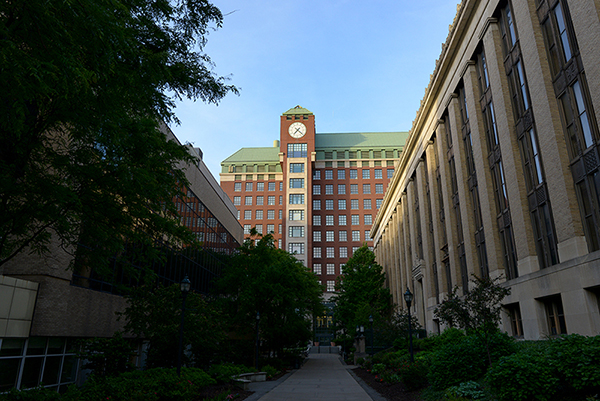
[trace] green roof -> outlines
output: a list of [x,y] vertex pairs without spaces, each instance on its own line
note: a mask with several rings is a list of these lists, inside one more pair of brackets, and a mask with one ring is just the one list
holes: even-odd
[[298,105],[298,106],[295,107],[290,109],[282,114],[283,115],[312,115],[313,113],[306,109]]
[[223,160],[221,164],[258,162],[279,162],[279,155],[280,147],[258,147],[256,148],[242,148],[224,160]]
[[360,149],[387,148],[403,148],[409,135],[409,132],[372,132],[370,133],[329,133],[317,134],[315,137],[315,146],[317,150],[321,150],[325,148],[332,149],[348,150],[353,148]]

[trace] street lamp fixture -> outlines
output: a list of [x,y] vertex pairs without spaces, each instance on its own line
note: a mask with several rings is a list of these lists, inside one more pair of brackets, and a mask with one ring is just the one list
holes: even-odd
[[371,334],[371,350],[370,355],[373,356],[374,354],[374,345],[373,326],[373,318],[371,314],[369,317],[370,328]]
[[186,274],[184,278],[180,284],[180,289],[182,293],[182,301],[181,316],[179,338],[178,358],[177,367],[177,373],[179,377],[181,370],[183,347],[183,338],[184,322],[185,306],[186,298],[191,288],[191,282]]
[[409,343],[409,347],[410,361],[414,363],[413,346],[412,341],[411,318],[411,314],[410,310],[413,299],[413,295],[410,291],[408,287],[405,293],[404,294],[404,298],[407,305],[408,311],[408,325]]

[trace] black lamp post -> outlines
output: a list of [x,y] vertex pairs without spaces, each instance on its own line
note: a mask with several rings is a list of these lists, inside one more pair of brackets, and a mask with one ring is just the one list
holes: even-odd
[[255,368],[258,373],[259,370],[259,327],[260,315],[258,311],[256,314],[256,334],[255,355]]
[[411,321],[411,314],[410,309],[413,299],[413,295],[410,291],[408,287],[405,293],[404,294],[404,298],[407,305],[408,311],[408,325],[409,341],[409,345],[410,361],[414,363],[413,348],[412,342]]
[[369,317],[370,328],[371,340],[371,350],[370,355],[373,356],[374,354],[374,343],[373,324],[373,318],[371,314]]
[[180,283],[180,287],[182,294],[182,300],[181,317],[179,337],[178,359],[177,366],[177,374],[180,375],[181,370],[183,347],[183,339],[184,321],[185,305],[187,294],[189,293],[191,286],[191,282],[186,274],[184,278]]

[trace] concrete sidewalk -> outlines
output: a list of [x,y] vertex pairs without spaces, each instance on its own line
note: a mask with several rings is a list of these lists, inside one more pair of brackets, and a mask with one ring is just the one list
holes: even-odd
[[[338,354],[310,354],[302,368],[283,378],[282,382],[273,388],[264,388],[268,383],[252,383],[249,390],[257,392],[253,396],[259,396],[264,393],[257,401],[301,401],[317,400],[340,401],[372,401],[383,400],[380,396],[374,394],[373,398],[362,388],[348,371],[350,367],[342,364]],[[248,400],[254,398],[250,396]]]

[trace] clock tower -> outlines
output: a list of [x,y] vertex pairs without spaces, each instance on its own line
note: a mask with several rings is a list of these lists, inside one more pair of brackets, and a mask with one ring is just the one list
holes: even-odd
[[315,119],[313,113],[299,105],[282,114],[280,126],[280,150],[279,154],[283,175],[285,213],[283,217],[284,233],[284,249],[296,254],[297,259],[301,260],[307,267],[311,267],[312,257],[311,249],[312,243],[310,224],[312,217],[312,191],[312,170],[315,159]]

